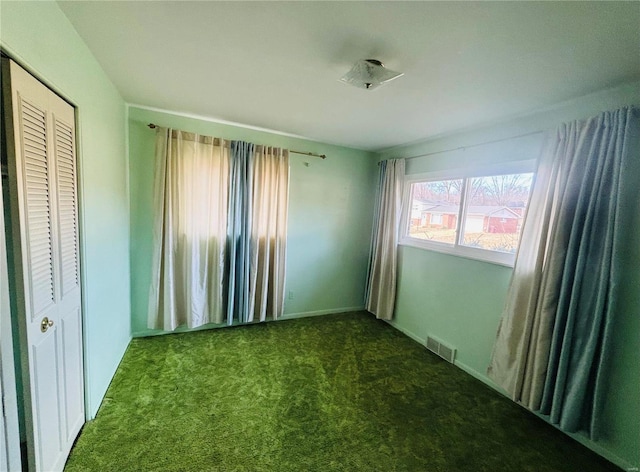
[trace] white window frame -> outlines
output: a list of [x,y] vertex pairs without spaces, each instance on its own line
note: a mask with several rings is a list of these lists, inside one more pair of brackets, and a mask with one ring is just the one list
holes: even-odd
[[[464,169],[456,169],[409,175],[405,177],[403,195],[403,208],[401,222],[399,244],[467,258],[510,267],[514,266],[516,254],[466,246],[462,245],[464,223],[467,211],[466,203],[468,191],[467,185],[470,178],[526,173],[534,173],[531,189],[535,182],[536,160],[528,160]],[[456,237],[453,245],[441,242],[409,237],[411,202],[411,187],[414,183],[463,179],[456,231]]]

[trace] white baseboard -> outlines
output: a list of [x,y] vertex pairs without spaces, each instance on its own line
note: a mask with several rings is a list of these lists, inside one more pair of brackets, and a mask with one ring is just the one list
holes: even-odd
[[121,353],[117,356],[117,360],[110,370],[110,374],[109,379],[106,384],[102,385],[97,393],[94,392],[94,396],[90,396],[85,415],[87,421],[93,420],[96,416],[103,402],[109,387],[122,361],[132,339],[130,335],[128,340],[119,351]]
[[479,372],[465,364],[456,360],[454,363],[455,365],[465,372],[488,386],[502,394],[506,396],[506,394],[501,387],[500,387],[484,374]]
[[[474,369],[461,362],[457,360],[454,360],[454,365],[455,365],[468,374],[484,383],[494,389],[500,391],[498,392],[503,393],[500,388],[485,375],[480,373]],[[423,346],[426,346],[426,340],[407,329],[403,327],[399,326],[392,320],[386,322],[389,324]]]
[[[211,323],[195,328],[188,328],[184,325],[179,327],[174,331],[152,330],[146,330],[134,332],[131,337],[135,338],[148,337],[161,335],[199,331],[212,329],[230,327],[226,323],[218,324]],[[361,311],[365,310],[364,306],[359,306],[355,307],[346,307],[329,309],[286,314],[283,315],[276,320],[267,319],[267,322],[272,322],[276,321],[325,315]],[[258,322],[253,323],[235,324],[231,326],[249,326],[254,324],[258,324]]]
[[426,339],[424,339],[407,329],[398,325],[395,321],[391,320],[384,320],[384,321],[410,338],[417,342],[423,346],[427,345],[426,344]]
[[303,312],[295,313],[285,314],[278,318],[279,320],[290,319],[302,318],[309,317],[326,315],[331,314],[337,314],[351,312],[364,311],[366,307],[362,306],[358,306],[354,307],[346,307],[312,311]]
[[[572,433],[562,432],[599,455],[626,471],[632,472],[636,472],[640,469],[627,461],[621,458],[614,453],[596,443],[596,442],[591,441],[584,436],[578,433]],[[534,412],[533,413],[548,423],[547,418]],[[551,425],[558,429],[560,429],[555,425]]]
[[[612,452],[597,443],[590,440],[580,434],[562,432],[599,455],[628,472],[638,472],[640,468],[621,458]],[[453,364],[468,374],[482,382],[497,392],[505,396],[511,400],[502,389],[484,374],[479,372],[465,364],[456,360]],[[426,345],[426,340],[391,320],[387,323],[412,339],[424,346]],[[558,430],[558,427],[550,423],[546,417],[537,413],[532,412],[516,402],[513,402],[537,416]]]

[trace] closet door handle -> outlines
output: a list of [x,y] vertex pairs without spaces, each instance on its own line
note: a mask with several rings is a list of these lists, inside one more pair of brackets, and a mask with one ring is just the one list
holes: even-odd
[[47,331],[50,326],[51,328],[54,324],[54,321],[49,319],[46,316],[42,319],[41,324],[41,330],[43,333]]

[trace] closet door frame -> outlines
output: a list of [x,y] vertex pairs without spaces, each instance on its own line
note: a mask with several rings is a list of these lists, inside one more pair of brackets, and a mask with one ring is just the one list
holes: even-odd
[[[0,391],[2,398],[2,410],[0,419],[2,432],[2,444],[0,444],[2,459],[0,463],[0,471],[4,465],[8,471],[21,470],[20,433],[18,419],[17,395],[15,377],[15,370],[11,313],[9,299],[7,253],[6,248],[4,211],[0,211]],[[3,210],[3,184],[0,178],[0,210]]]
[[[51,91],[70,105],[74,110],[75,141],[74,145],[76,173],[76,209],[78,256],[80,261],[85,261],[85,254],[83,196],[81,129],[79,117],[80,110],[73,100],[59,88],[44,78],[38,71],[21,60],[16,60],[16,55],[3,45],[0,49],[2,56],[2,74],[7,73],[9,68],[8,63],[12,61],[31,75]],[[18,339],[18,356],[20,360],[14,367],[22,370],[23,376],[24,403],[27,443],[27,454],[28,464],[22,464],[23,468],[28,466],[29,470],[35,470],[35,452],[32,447],[33,443],[28,436],[33,434],[33,421],[29,407],[30,399],[25,397],[30,396],[29,375],[29,364],[27,354],[24,350],[29,348],[28,342],[22,329],[18,329],[18,333],[13,333],[13,337]],[[89,372],[87,359],[86,330],[86,274],[83,263],[79,262],[78,279],[81,295],[80,302],[81,318],[81,349],[83,360],[82,370],[84,422],[92,419],[89,407]],[[24,289],[22,268],[17,266],[13,275],[18,279],[17,287],[18,299],[24,296]],[[2,91],[3,96],[11,101],[11,88],[9,80],[3,80]],[[21,309],[19,305],[16,313],[10,313],[11,317],[24,318],[24,303]],[[7,140],[6,147],[15,146],[13,137],[7,133]],[[9,206],[14,203],[4,201],[5,205]]]

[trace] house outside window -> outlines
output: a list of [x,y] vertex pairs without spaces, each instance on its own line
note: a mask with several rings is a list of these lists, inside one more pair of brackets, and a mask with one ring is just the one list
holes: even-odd
[[443,213],[435,213],[431,215],[431,223],[433,224],[442,225],[442,219],[443,221],[442,214]]

